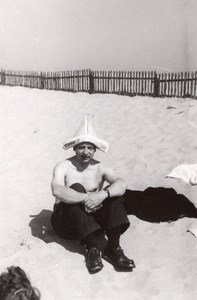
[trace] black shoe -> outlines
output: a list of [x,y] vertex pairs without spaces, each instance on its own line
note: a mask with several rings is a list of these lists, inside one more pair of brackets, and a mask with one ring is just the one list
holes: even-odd
[[103,268],[103,264],[102,263],[100,251],[96,248],[91,248],[88,252],[86,259],[86,265],[89,272],[89,273],[93,274],[98,272]]
[[118,247],[113,249],[113,250],[106,247],[106,248],[103,254],[103,258],[110,263],[116,268],[123,271],[132,271],[134,267],[135,269],[135,265],[134,261],[125,256],[123,250],[118,245]]

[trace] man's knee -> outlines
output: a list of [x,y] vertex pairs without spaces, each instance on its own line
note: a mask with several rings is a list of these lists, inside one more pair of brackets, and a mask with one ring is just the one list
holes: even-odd
[[87,193],[86,190],[82,184],[78,183],[75,183],[71,185],[70,188],[80,193]]
[[106,207],[113,208],[113,207],[116,208],[116,207],[118,208],[119,206],[123,206],[123,202],[124,200],[123,196],[119,197],[111,197],[105,200],[103,203]]

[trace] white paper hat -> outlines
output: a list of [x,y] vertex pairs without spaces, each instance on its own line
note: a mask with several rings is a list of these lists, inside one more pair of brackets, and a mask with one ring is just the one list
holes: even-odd
[[96,134],[88,118],[89,117],[85,117],[72,138],[68,139],[64,144],[63,142],[63,148],[66,150],[79,144],[83,142],[89,142],[93,144],[100,150],[106,153],[108,150],[108,143],[103,140],[99,139]]

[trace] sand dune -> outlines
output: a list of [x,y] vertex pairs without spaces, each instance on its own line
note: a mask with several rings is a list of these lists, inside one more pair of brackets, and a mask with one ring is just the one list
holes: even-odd
[[187,231],[191,226],[197,227],[197,219],[185,218],[169,223],[149,223],[130,215],[131,226],[122,238],[121,243],[127,255],[135,260],[137,268],[131,273],[117,272],[105,261],[103,271],[92,276],[88,273],[84,264],[84,250],[75,243],[59,239],[54,233],[49,222],[54,200],[51,194],[50,185],[54,164],[73,154],[72,150],[64,151],[61,147],[61,143],[71,136],[85,115],[92,115],[92,122],[97,135],[110,143],[110,149],[106,155],[97,151],[96,158],[101,159],[107,164],[112,165],[127,182],[130,190],[143,190],[150,186],[155,187],[170,187],[183,194],[197,206],[197,187],[188,185],[180,179],[165,178],[172,169],[180,164],[192,164],[197,162],[197,101],[189,99],[162,99],[143,97],[127,97],[112,95],[91,95],[79,93],[75,94],[62,92],[28,89],[17,87],[0,87],[0,147],[1,163],[0,189],[1,193],[0,210],[0,271],[11,265],[18,265],[25,269],[32,282],[41,292],[42,300],[89,299],[132,299],[137,300],[196,299],[197,262],[196,258],[197,238]]

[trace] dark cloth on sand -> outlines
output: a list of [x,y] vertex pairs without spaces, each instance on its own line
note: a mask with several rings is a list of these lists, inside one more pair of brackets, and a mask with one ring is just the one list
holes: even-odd
[[155,187],[150,187],[143,191],[138,191],[126,190],[126,193],[124,195],[124,204],[126,211],[128,215],[134,215],[139,218],[145,221],[152,222],[165,222],[174,221],[180,218],[186,217],[193,218],[197,218],[197,209],[193,203],[187,198],[183,195],[176,192],[173,188]]

